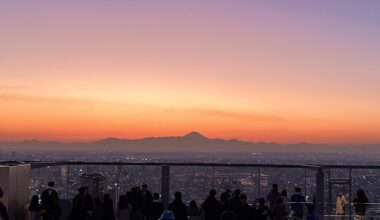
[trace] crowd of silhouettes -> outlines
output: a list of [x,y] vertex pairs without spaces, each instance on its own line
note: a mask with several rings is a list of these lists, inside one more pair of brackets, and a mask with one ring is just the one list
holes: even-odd
[[[289,218],[297,219],[318,220],[319,218],[315,211],[316,206],[315,201],[307,202],[305,198],[302,194],[301,188],[296,187],[293,194],[288,199],[288,194],[286,190],[279,191],[277,183],[272,185],[272,189],[269,193],[266,198],[256,198],[251,205],[248,201],[248,197],[238,189],[234,190],[226,189],[218,198],[216,190],[212,189],[203,202],[199,205],[193,200],[187,204],[182,199],[182,192],[174,192],[174,198],[165,210],[160,198],[160,193],[150,193],[148,186],[145,184],[140,187],[133,187],[126,193],[119,197],[115,208],[114,203],[109,194],[104,194],[103,198],[96,197],[93,199],[89,193],[87,187],[80,187],[77,194],[72,201],[72,207],[67,220],[159,220],[157,219],[166,220],[285,220]],[[62,211],[58,204],[59,198],[58,194],[54,189],[54,183],[50,182],[47,189],[42,193],[40,199],[36,194],[32,197],[29,208],[30,220],[57,220],[61,219]],[[369,202],[363,190],[358,190],[357,195],[353,202],[356,216],[360,220],[364,218]],[[6,209],[2,203],[0,203],[0,215],[1,219],[8,219]],[[0,190],[0,196],[2,196],[2,190]],[[341,195],[337,198],[342,199]]]

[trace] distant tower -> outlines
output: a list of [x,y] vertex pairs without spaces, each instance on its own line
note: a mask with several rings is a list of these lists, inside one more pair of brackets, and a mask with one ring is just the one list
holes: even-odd
[[84,173],[80,175],[80,180],[81,186],[85,186],[88,187],[88,192],[94,197],[99,197],[101,198],[103,196],[105,183],[106,179],[102,174],[98,173]]

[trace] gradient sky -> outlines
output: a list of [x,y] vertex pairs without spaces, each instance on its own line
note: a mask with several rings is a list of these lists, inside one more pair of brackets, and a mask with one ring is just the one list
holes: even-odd
[[252,141],[269,141],[285,143],[306,142],[335,144],[346,143],[380,143],[380,0],[318,0],[207,1],[203,0],[187,1],[104,1],[96,0],[86,1],[6,0],[0,2],[0,141],[32,139],[71,141],[77,140],[86,141],[108,137],[137,138],[151,136],[181,135],[193,130],[215,138],[235,138]]

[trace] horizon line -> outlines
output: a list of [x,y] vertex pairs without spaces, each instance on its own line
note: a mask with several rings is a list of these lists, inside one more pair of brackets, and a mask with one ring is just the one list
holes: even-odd
[[255,141],[245,140],[234,138],[215,138],[209,137],[197,131],[186,132],[184,135],[178,135],[156,136],[150,136],[138,138],[118,137],[114,136],[110,136],[102,138],[89,140],[69,140],[67,141],[50,139],[52,140],[34,139],[12,140],[0,140],[0,143],[15,143],[32,142],[36,142],[45,143],[54,142],[64,144],[85,144],[94,143],[106,140],[113,139],[124,141],[133,141],[144,140],[152,138],[184,138],[190,135],[197,135],[204,138],[208,140],[236,141],[241,142],[253,144],[274,144],[286,146],[295,145],[300,145],[304,144],[309,145],[332,146],[356,146],[367,145],[365,146],[372,145],[380,145],[380,143],[347,143],[331,144],[325,143],[303,142],[299,142],[287,143],[268,141]]

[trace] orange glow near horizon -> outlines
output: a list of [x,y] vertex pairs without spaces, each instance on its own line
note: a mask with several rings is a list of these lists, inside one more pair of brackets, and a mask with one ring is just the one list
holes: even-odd
[[380,66],[377,61],[380,56],[380,35],[378,31],[380,15],[370,3],[356,7],[359,2],[352,1],[344,11],[338,3],[255,3],[250,1],[222,2],[217,5],[205,1],[188,3],[184,2],[164,3],[160,1],[149,4],[138,2],[117,2],[108,4],[96,0],[89,4],[85,3],[43,2],[0,2],[0,66],[0,141],[18,141],[28,139],[68,141],[91,141],[108,137],[129,138],[142,138],[152,136],[180,136],[192,131],[197,131],[211,138],[217,138],[286,143],[368,144],[380,142]]

